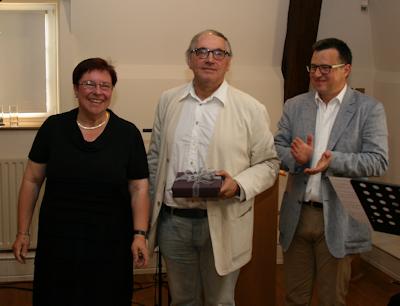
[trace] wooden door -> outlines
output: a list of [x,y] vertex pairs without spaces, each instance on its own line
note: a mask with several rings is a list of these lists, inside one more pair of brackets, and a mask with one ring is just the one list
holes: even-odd
[[236,288],[236,306],[276,306],[276,263],[277,235],[278,188],[278,179],[274,186],[257,196],[255,200],[253,246],[253,251],[252,260],[246,265],[241,270]]

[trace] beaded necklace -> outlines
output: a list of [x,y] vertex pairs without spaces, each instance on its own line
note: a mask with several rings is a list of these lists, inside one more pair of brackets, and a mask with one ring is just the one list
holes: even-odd
[[76,121],[78,126],[83,129],[86,130],[93,130],[101,127],[108,121],[109,115],[107,111],[106,114],[106,119],[102,122],[97,125],[93,126],[86,126],[82,124],[77,120]]

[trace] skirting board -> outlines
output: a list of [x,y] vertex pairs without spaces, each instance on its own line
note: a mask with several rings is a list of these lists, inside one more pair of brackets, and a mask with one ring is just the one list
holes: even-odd
[[[34,264],[34,260],[35,252],[31,251],[33,252],[29,252],[25,264],[21,264],[16,261],[12,252],[4,252],[0,253],[0,283],[3,282],[32,281],[33,279]],[[153,256],[150,260],[150,262],[146,268],[134,269],[134,274],[155,274],[157,265],[157,256]],[[164,261],[162,267],[162,272],[165,273],[166,271]]]
[[2,252],[0,255],[0,282],[28,281],[31,281],[33,278],[34,256],[35,252],[29,252],[25,264],[21,264],[16,261],[12,252]]
[[[361,258],[391,277],[396,280],[400,281],[400,258],[397,258],[375,246],[374,245],[372,251],[365,253],[361,254]],[[277,247],[277,264],[283,264],[283,259],[282,250],[280,244]]]
[[400,281],[400,258],[397,258],[390,254],[375,246],[373,246],[373,249],[369,252],[361,254],[361,258],[368,262],[375,267],[388,275],[393,278]]

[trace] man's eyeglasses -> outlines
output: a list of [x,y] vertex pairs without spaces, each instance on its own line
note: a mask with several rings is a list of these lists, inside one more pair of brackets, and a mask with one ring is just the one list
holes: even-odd
[[341,64],[332,65],[328,65],[324,64],[320,65],[311,64],[310,66],[306,66],[308,72],[311,73],[315,73],[319,68],[320,73],[323,74],[329,74],[333,68],[334,69],[339,68],[344,66],[347,65],[343,63]]
[[105,82],[96,83],[95,81],[88,80],[80,83],[78,84],[80,85],[84,88],[91,91],[95,91],[97,89],[97,85],[103,91],[111,91],[113,87],[113,86],[111,83]]
[[191,50],[191,53],[195,53],[196,55],[197,56],[202,59],[208,58],[209,54],[212,53],[215,60],[221,60],[225,58],[225,56],[230,56],[231,54],[231,53],[225,50],[219,49],[215,49],[211,50],[207,48],[197,48]]

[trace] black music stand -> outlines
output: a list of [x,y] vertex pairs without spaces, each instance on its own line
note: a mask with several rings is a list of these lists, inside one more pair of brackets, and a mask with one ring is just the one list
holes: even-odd
[[[163,305],[162,296],[162,289],[164,282],[163,278],[162,257],[160,246],[158,246],[157,257],[156,280],[155,284],[155,288],[157,291],[155,297],[155,305],[153,306],[161,306]],[[168,282],[167,284],[168,296],[168,302],[167,306],[171,305],[171,298],[168,286]]]
[[[368,218],[374,230],[396,235],[400,235],[400,185],[389,184],[358,179],[351,179],[351,183]],[[397,306],[400,302],[400,292],[391,297],[388,306]]]
[[370,222],[373,229],[377,231],[396,235],[400,235],[400,186],[392,184],[371,181],[360,179],[351,179],[351,183],[366,214]]

